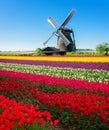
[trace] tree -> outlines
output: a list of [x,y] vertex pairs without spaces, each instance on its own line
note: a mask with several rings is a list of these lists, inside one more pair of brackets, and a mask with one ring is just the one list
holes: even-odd
[[42,55],[43,54],[42,50],[44,49],[41,48],[37,48],[34,52],[33,56],[34,55]]
[[99,54],[106,55],[108,55],[109,49],[109,43],[104,42],[101,44],[97,45],[96,50]]

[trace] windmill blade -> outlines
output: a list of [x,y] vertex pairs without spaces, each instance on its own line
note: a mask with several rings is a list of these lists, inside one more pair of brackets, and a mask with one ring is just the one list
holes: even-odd
[[66,37],[61,31],[62,30],[58,30],[57,33],[63,40],[66,46],[70,44],[70,42]]
[[48,22],[55,28],[57,28],[57,24],[54,19],[50,17],[49,19],[48,17]]
[[60,27],[64,27],[70,20],[73,15],[74,15],[75,11],[74,8],[69,14],[65,20]]
[[48,42],[55,34],[57,32],[53,32],[52,35],[43,43],[44,47]]

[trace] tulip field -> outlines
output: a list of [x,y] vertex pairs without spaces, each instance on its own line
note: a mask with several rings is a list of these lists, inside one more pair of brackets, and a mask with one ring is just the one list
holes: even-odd
[[0,130],[66,130],[109,130],[109,56],[0,56]]

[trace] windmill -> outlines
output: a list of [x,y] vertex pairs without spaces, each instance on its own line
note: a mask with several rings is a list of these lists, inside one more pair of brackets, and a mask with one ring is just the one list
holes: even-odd
[[58,27],[58,26],[54,19],[50,17],[49,19],[48,17],[48,22],[56,29],[51,35],[43,44],[44,45],[46,45],[53,36],[56,35],[58,38],[57,42],[57,46],[56,48],[61,52],[69,52],[74,51],[76,50],[75,41],[74,34],[73,30],[65,27],[72,17],[74,15],[75,11],[74,9],[72,10],[71,11],[62,24]]

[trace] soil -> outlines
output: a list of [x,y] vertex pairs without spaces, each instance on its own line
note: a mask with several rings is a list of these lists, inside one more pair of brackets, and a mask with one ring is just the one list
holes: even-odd
[[[54,125],[52,126],[52,130],[79,130],[75,128],[75,127],[62,124],[62,123],[57,124],[59,125]],[[49,128],[48,124],[47,127]],[[49,130],[49,129],[48,128],[48,130]]]
[[60,125],[55,126],[54,125],[52,130],[78,130],[74,127],[70,126],[63,126],[61,123]]

